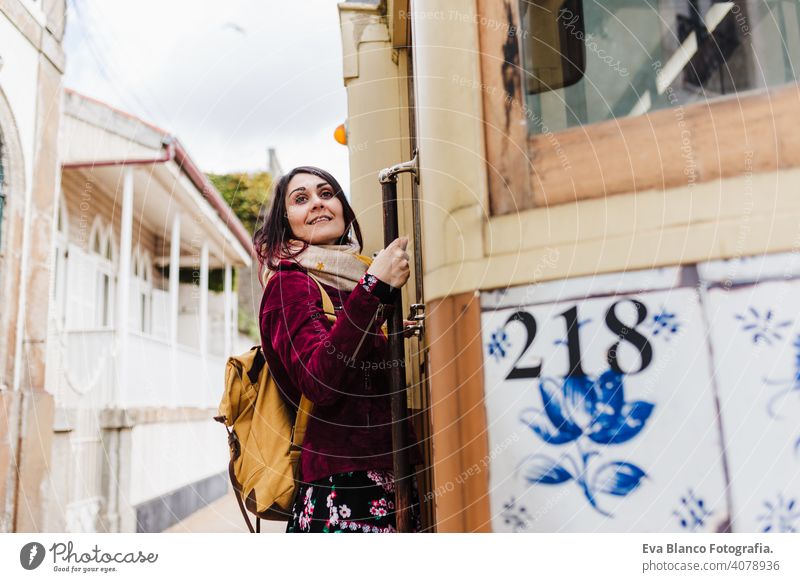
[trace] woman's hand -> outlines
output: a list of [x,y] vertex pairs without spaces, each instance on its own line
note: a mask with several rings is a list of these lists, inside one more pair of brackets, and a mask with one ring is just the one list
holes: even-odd
[[385,283],[395,288],[400,288],[406,283],[410,275],[409,256],[406,251],[408,241],[408,237],[399,237],[378,253],[377,257],[373,261],[367,272],[373,275]]

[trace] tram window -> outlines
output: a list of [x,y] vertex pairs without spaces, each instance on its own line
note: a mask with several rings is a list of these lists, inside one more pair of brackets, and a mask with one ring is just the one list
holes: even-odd
[[[765,88],[795,81],[800,63],[800,0],[592,0],[557,2],[521,0],[521,31],[527,107],[534,114],[529,116],[530,133],[544,133],[606,120],[643,114],[662,108],[679,106],[745,91]],[[539,69],[554,60],[527,38],[539,33],[530,14],[547,9],[560,23],[558,30],[581,43],[584,62],[570,57],[576,52],[573,41],[560,40],[559,47],[567,47],[568,52],[562,52],[561,62],[573,61],[560,75],[565,79],[576,79],[576,69],[582,70],[580,76],[573,82],[543,90],[541,81],[529,80],[541,76]]]
[[544,0],[533,2],[522,2],[520,14],[524,23],[522,29],[530,33],[523,35],[524,53],[530,62],[529,73],[525,77],[527,94],[537,94],[555,90],[574,85],[583,77],[585,70],[585,45],[581,39],[584,35],[582,0]]

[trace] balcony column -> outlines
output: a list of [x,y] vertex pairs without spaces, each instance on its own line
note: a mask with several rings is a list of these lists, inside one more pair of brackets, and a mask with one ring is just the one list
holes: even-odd
[[224,280],[224,356],[227,357],[231,355],[232,349],[232,299],[232,265],[225,263]]
[[180,243],[181,217],[180,213],[176,212],[172,222],[170,246],[169,279],[170,312],[169,310],[171,352],[170,371],[171,383],[170,396],[167,400],[175,407],[180,406],[179,397],[181,391],[179,386],[181,379],[178,361],[178,334],[180,279]]
[[235,349],[234,341],[235,343],[238,333],[238,294],[236,291],[232,291],[231,296],[231,326],[232,346],[232,350]]
[[122,401],[127,398],[128,358],[129,303],[131,271],[134,181],[132,167],[128,166],[124,169],[121,216],[121,235],[120,244],[119,267],[117,278],[117,298],[115,327],[117,331],[116,338],[118,350],[117,357],[117,369],[118,375],[113,398],[114,404],[123,405]]
[[200,325],[200,352],[205,357],[208,352],[208,306],[209,266],[209,254],[208,243],[204,242],[201,249],[200,266],[200,303],[199,307]]
[[180,260],[180,241],[181,219],[180,214],[176,213],[173,219],[171,235],[169,281],[170,307],[170,341],[173,347],[177,346],[178,332],[179,300],[179,282]]

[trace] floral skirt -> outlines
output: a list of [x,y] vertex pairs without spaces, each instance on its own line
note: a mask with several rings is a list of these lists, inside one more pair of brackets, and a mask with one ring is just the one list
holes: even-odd
[[[388,470],[376,470],[341,473],[299,486],[292,508],[292,518],[287,525],[286,533],[387,533],[396,532],[394,480],[393,472]],[[421,531],[419,500],[415,478],[412,478],[411,511],[415,531]]]

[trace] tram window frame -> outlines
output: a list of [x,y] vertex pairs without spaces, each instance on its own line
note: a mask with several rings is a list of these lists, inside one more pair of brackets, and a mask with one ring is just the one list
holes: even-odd
[[[699,182],[756,171],[772,170],[790,160],[792,165],[800,165],[800,142],[787,133],[792,124],[783,122],[797,116],[800,108],[795,83],[773,85],[688,104],[675,104],[632,117],[617,117],[569,127],[550,127],[530,104],[525,89],[524,29],[519,0],[512,0],[499,6],[491,0],[478,0],[478,10],[483,20],[490,24],[506,18],[507,27],[479,26],[482,82],[486,87],[501,86],[503,91],[483,91],[483,100],[491,214],[498,215],[589,198],[687,185],[686,165],[679,152],[689,134],[689,146],[697,157],[691,180]],[[758,154],[747,169],[742,162],[748,155],[745,149]],[[510,49],[509,30],[517,30],[515,36],[517,53]],[[528,131],[532,124],[539,124],[539,132]],[[499,58],[505,64],[504,70],[497,66]]]

